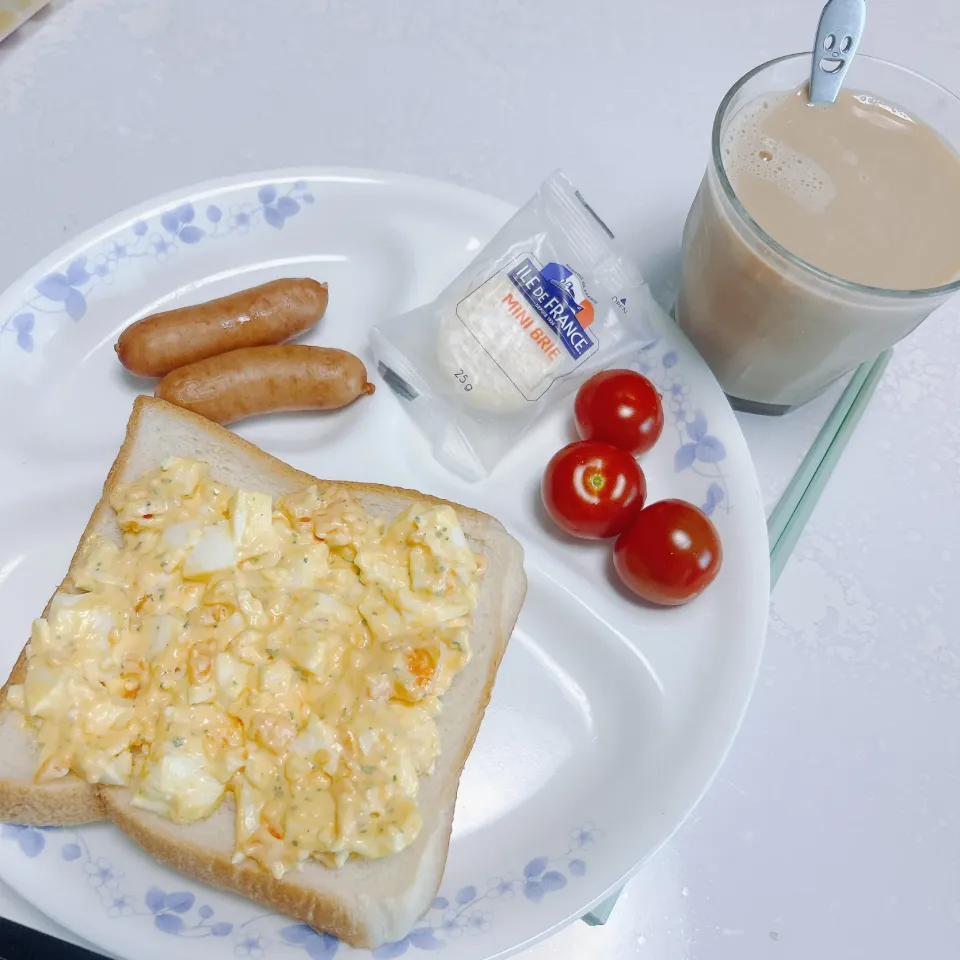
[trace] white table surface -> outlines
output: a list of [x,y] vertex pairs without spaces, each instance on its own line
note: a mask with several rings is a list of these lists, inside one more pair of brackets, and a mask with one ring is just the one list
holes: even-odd
[[[352,165],[410,172],[452,180],[521,203],[549,170],[560,165],[633,250],[658,294],[668,298],[675,276],[682,221],[704,167],[714,107],[734,80],[755,63],[808,46],[821,0],[420,0],[54,0],[49,8],[0,45],[0,289],[58,244],[129,204],[180,186],[222,175],[300,164]],[[713,788],[684,827],[628,886],[608,925],[598,929],[578,922],[523,957],[674,960],[951,959],[960,955],[960,342],[957,306],[949,306],[902,344],[774,593],[766,660],[743,731]],[[863,51],[902,62],[960,90],[960,9],[953,0],[871,0]],[[822,406],[778,420],[743,419],[770,508],[823,418]],[[0,914],[69,937],[7,889],[0,889]],[[558,120],[547,130],[530,125],[531,103]]]

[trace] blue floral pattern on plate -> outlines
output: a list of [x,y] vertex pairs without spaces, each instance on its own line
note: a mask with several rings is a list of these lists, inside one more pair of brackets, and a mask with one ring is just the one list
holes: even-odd
[[88,886],[96,891],[106,915],[112,919],[135,916],[152,918],[155,927],[162,932],[182,937],[227,937],[233,932],[234,924],[214,920],[214,910],[208,905],[196,905],[196,895],[187,891],[165,892],[155,887],[149,888],[141,902],[123,889],[124,873],[106,859],[94,856],[81,832],[62,828],[41,828],[4,824],[0,829],[0,840],[13,840],[26,857],[36,858],[46,850],[48,840],[68,839],[60,845],[61,860],[81,866]]
[[[139,898],[124,887],[125,874],[105,858],[94,855],[81,831],[65,828],[42,828],[5,824],[0,827],[0,841],[12,841],[23,856],[36,859],[58,843],[61,860],[81,867],[88,886],[96,892],[108,918],[145,918],[160,932],[181,938],[232,937],[236,957],[260,960],[273,945],[303,950],[311,960],[330,960],[344,945],[334,937],[270,912],[239,923],[218,920],[212,907],[199,902],[195,893],[184,890],[165,891],[153,885]],[[519,874],[509,873],[487,879],[486,886],[464,885],[451,895],[439,895],[414,929],[401,940],[382,945],[371,952],[374,960],[390,960],[413,950],[435,951],[467,933],[485,933],[494,924],[496,903],[513,899],[518,893],[534,905],[587,873],[586,850],[602,838],[602,833],[593,823],[585,823],[570,832],[565,852],[556,856],[538,856],[529,860]]]
[[706,483],[700,507],[709,517],[719,509],[729,513],[731,507],[728,486],[722,463],[726,457],[726,450],[722,441],[710,432],[707,416],[702,409],[694,408],[690,400],[690,386],[680,367],[678,352],[671,348],[661,353],[663,342],[659,339],[641,351],[637,363],[637,369],[652,381],[661,393],[665,420],[664,432],[673,428],[677,436],[678,444],[674,458],[674,470],[678,473],[688,470],[705,479]]
[[460,888],[453,897],[438,896],[421,922],[402,940],[386,944],[372,951],[375,960],[388,960],[404,955],[409,949],[436,950],[445,947],[448,941],[469,932],[483,932],[490,928],[494,918],[488,907],[499,901],[509,900],[519,893],[532,903],[539,904],[547,894],[566,888],[570,878],[583,877],[588,868],[581,851],[601,838],[601,832],[591,822],[571,831],[567,851],[556,857],[538,856],[528,861],[520,875],[508,874],[488,879],[485,891],[471,885]]
[[100,286],[113,284],[116,273],[132,262],[144,258],[152,258],[161,264],[201,243],[223,238],[236,233],[243,234],[264,224],[281,231],[287,221],[316,201],[306,181],[300,180],[290,184],[266,184],[259,187],[253,200],[233,204],[227,209],[212,203],[199,212],[191,202],[162,211],[155,219],[135,221],[126,237],[111,239],[93,252],[79,256],[60,270],[48,274],[36,282],[32,295],[0,325],[0,336],[14,334],[18,348],[28,353],[34,350],[37,323],[59,321],[65,316],[75,322],[83,320],[91,300]]

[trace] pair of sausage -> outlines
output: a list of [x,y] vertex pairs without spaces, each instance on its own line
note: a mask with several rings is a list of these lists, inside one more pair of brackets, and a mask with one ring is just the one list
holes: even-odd
[[136,375],[161,377],[154,395],[223,424],[266,412],[337,409],[374,390],[361,359],[343,350],[281,343],[314,327],[324,314],[328,298],[327,286],[310,279],[281,279],[201,304],[151,315],[131,325],[121,335],[115,348],[122,365]]

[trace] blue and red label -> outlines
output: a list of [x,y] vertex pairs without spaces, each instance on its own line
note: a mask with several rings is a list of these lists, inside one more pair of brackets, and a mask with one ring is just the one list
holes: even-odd
[[587,296],[577,275],[569,268],[561,264],[551,262],[540,268],[529,258],[525,258],[507,274],[510,279],[533,310],[557,335],[567,352],[577,361],[595,345],[586,330],[594,320],[593,304]]

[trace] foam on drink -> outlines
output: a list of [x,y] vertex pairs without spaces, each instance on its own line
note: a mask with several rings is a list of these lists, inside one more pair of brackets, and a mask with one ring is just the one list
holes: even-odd
[[925,289],[951,282],[960,272],[960,157],[929,125],[867,93],[842,90],[835,104],[811,106],[804,89],[761,97],[747,104],[731,119],[722,141],[724,167],[738,199],[757,223],[791,253],[833,275],[867,285],[896,289]]

